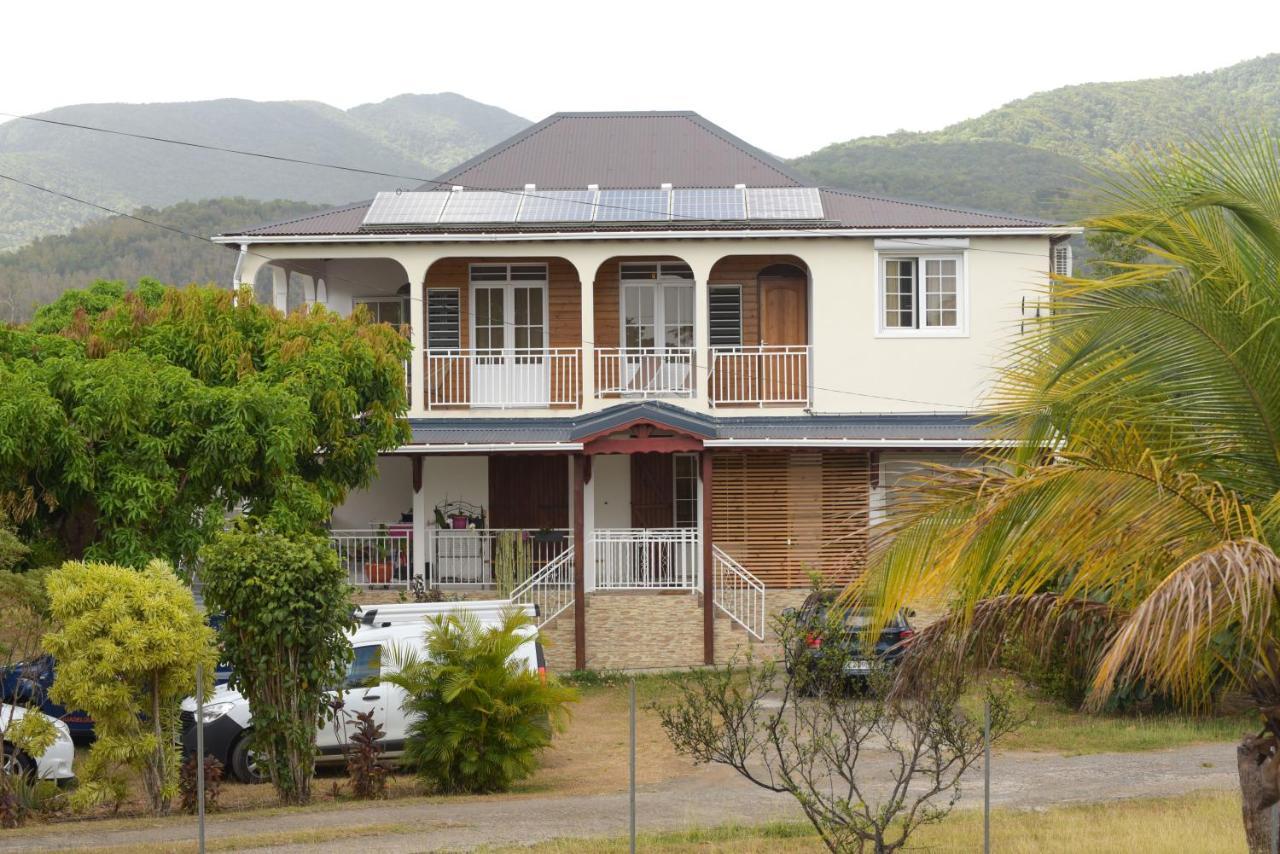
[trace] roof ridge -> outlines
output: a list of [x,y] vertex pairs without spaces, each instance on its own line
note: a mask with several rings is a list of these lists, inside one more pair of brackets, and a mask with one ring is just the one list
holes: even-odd
[[1062,224],[1047,220],[1011,213],[989,211],[946,205],[872,194],[840,188],[821,186],[820,191],[834,193],[859,198],[892,203],[952,213],[962,213],[994,219],[1017,220],[1024,222],[1052,226]]

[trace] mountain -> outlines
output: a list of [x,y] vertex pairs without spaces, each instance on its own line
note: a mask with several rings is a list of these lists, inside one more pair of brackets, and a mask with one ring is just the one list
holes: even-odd
[[920,200],[1057,218],[1075,218],[1089,208],[1088,181],[1120,155],[1239,127],[1280,128],[1280,54],[1273,54],[1201,74],[1125,82],[1081,84],[1038,93],[937,131],[861,138],[834,144],[791,162],[799,171],[825,183]]
[[[335,204],[366,197],[379,190],[411,187],[529,125],[527,119],[449,92],[435,95],[405,95],[345,111],[317,102],[261,102],[233,99],[181,103],[76,105],[39,114],[40,118],[338,164],[403,176],[388,178],[223,153],[22,120],[0,124],[0,172],[127,211],[143,206],[160,207],[197,199],[238,196]],[[89,207],[0,180],[0,250],[19,246],[38,236],[59,233],[103,215]]]
[[[35,305],[49,302],[67,289],[83,287],[99,278],[124,280],[131,283],[146,275],[170,283],[230,282],[236,256],[232,250],[125,217],[111,217],[74,228],[69,234],[43,237],[16,251],[0,255],[0,323],[28,319]],[[321,205],[289,201],[260,201],[241,198],[224,198],[182,203],[161,209],[143,208],[136,212],[137,216],[197,235],[209,235],[248,224],[278,220],[322,209]]]

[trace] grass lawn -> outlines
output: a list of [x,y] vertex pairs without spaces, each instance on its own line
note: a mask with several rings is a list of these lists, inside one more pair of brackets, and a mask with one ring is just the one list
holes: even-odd
[[[1122,801],[1101,805],[1068,806],[1036,811],[995,810],[992,816],[992,850],[1007,854],[1223,854],[1241,852],[1245,846],[1237,794],[1216,792],[1172,798]],[[821,842],[809,825],[788,823],[751,827],[729,826],[691,831],[640,835],[638,849],[663,854],[686,854],[710,852],[743,852],[747,854],[788,854],[821,850]],[[940,824],[921,829],[910,841],[911,848],[941,854],[969,854],[982,848],[982,816],[979,810],[957,811]],[[579,851],[620,852],[628,850],[627,839],[563,839],[529,847],[488,849],[493,853],[566,854]]]

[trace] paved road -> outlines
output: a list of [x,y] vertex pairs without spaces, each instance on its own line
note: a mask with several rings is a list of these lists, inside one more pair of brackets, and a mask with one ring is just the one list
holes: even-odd
[[[622,793],[587,796],[532,796],[436,800],[417,798],[379,804],[361,804],[264,816],[251,814],[212,816],[208,824],[208,840],[241,838],[241,845],[261,844],[252,836],[304,830],[312,834],[306,843],[258,848],[236,846],[238,850],[284,852],[350,851],[409,852],[468,849],[485,844],[526,843],[560,837],[622,836],[627,832],[627,795]],[[995,805],[1025,808],[1235,788],[1234,744],[1211,744],[1149,752],[1066,757],[1052,754],[998,753],[992,765],[992,798]],[[766,793],[723,768],[713,767],[677,781],[639,790],[637,800],[639,826],[648,831],[801,818],[789,796]],[[56,825],[36,834],[0,834],[0,852],[84,850],[88,848],[180,845],[194,839],[194,820],[171,819],[122,829],[88,823]],[[981,768],[974,768],[960,806],[981,806]],[[326,843],[323,835],[332,827],[336,838]],[[365,835],[353,837],[350,830],[364,827]]]

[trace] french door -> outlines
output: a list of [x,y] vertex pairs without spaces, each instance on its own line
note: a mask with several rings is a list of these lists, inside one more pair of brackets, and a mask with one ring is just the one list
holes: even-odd
[[470,270],[472,302],[472,337],[474,353],[471,383],[471,403],[475,406],[541,406],[549,401],[550,379],[547,355],[547,271],[544,265],[476,264]]
[[691,270],[684,264],[623,263],[621,268],[620,297],[622,337],[622,377],[624,388],[640,392],[662,391],[681,392],[692,390],[694,322],[694,290]]

